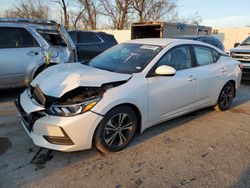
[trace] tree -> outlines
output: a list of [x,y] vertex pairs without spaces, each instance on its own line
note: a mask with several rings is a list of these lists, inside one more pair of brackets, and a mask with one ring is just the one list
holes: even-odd
[[170,15],[175,14],[175,10],[177,6],[176,0],[132,0],[132,5],[135,12],[136,14],[137,12],[137,19],[139,22],[146,21],[150,21],[163,20],[163,17],[167,15]]
[[50,10],[48,6],[42,3],[42,1],[38,0],[23,0],[12,9],[9,9],[4,12],[4,16],[6,17],[13,18],[27,18],[44,19],[48,19]]
[[101,5],[103,9],[101,12],[101,14],[107,17],[111,20],[111,26],[113,29],[117,29],[120,30],[125,29],[128,25],[128,12],[130,8],[132,0],[117,0],[113,1],[107,0],[100,0]]
[[64,26],[67,28],[69,28],[69,18],[68,11],[69,1],[65,0],[50,0],[50,2],[58,4],[62,9],[63,13]]
[[69,12],[69,19],[71,22],[71,23],[70,27],[74,29],[75,30],[79,29],[81,27],[80,22],[80,21],[84,20],[82,19],[83,15],[83,14],[85,10],[83,7],[81,10],[77,11],[73,10],[75,11],[71,10]]
[[186,17],[181,17],[180,19],[178,15],[176,15],[176,17],[177,21],[183,23],[195,25],[200,25],[202,21],[201,15],[200,17],[198,14],[198,12],[195,13]]
[[97,9],[98,5],[98,1],[92,0],[79,0],[84,10],[82,14],[82,20],[81,20],[85,28],[86,29],[90,29],[95,30],[97,27],[97,17],[98,13]]

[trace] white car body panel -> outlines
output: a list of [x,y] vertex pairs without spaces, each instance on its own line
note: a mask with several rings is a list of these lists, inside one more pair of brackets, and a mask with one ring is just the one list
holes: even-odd
[[31,114],[29,113],[40,111],[45,109],[44,107],[40,105],[33,99],[32,98],[29,92],[29,90],[25,90],[20,96],[20,102],[24,111],[28,114]]
[[[32,132],[26,130],[36,145],[62,151],[73,151],[91,148],[95,129],[108,111],[117,106],[125,104],[129,105],[138,110],[141,125],[140,130],[142,132],[147,128],[165,121],[196,110],[216,104],[222,88],[229,81],[234,81],[237,90],[239,88],[241,77],[241,72],[238,62],[232,59],[216,48],[207,44],[195,41],[172,39],[141,39],[131,41],[128,43],[151,44],[162,45],[166,47],[155,56],[142,72],[132,74],[124,74],[111,72],[94,68],[80,64],[69,64],[57,65],[47,69],[36,78],[31,84],[33,86],[38,85],[43,93],[47,96],[51,96],[59,98],[68,92],[80,87],[99,87],[106,83],[121,81],[127,81],[126,83],[109,89],[104,93],[101,100],[89,111],[77,116],[69,117],[62,117],[47,115],[39,119],[34,124]],[[170,49],[175,46],[183,44],[196,44],[210,47],[218,51],[223,54],[216,63],[177,71],[174,76],[163,76],[147,77],[148,73],[158,60]],[[61,128],[62,127],[75,144],[70,146],[63,145],[51,144],[43,138],[43,135],[62,136]],[[26,90],[21,96],[20,101],[22,107],[26,113],[38,111],[43,107],[33,101]]]
[[148,89],[149,107],[150,105],[149,112],[149,122],[156,122],[166,118],[174,112],[175,114],[186,109],[184,108],[193,108],[195,104],[197,96],[197,87],[196,80],[190,81],[188,79],[192,74],[192,70],[187,69],[185,70],[178,71],[174,77],[158,76],[160,77],[152,77],[148,78]]

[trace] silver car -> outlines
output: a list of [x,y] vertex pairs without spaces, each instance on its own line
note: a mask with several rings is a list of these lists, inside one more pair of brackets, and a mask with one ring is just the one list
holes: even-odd
[[18,87],[28,85],[38,73],[47,67],[56,64],[77,61],[76,48],[65,28],[53,21],[28,19],[19,19],[1,18],[0,21],[0,89]]

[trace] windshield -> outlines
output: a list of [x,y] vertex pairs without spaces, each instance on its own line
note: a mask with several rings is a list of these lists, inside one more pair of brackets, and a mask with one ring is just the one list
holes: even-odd
[[45,30],[37,30],[40,35],[45,39],[50,46],[67,46],[67,45],[60,35],[57,31]]
[[110,49],[102,53],[90,61],[89,64],[90,66],[114,72],[123,73],[134,73],[141,72],[152,59],[159,53],[162,48],[160,46],[150,45],[139,44],[127,43],[124,43],[117,45]]
[[246,45],[250,45],[250,36],[244,40],[240,45],[242,46]]

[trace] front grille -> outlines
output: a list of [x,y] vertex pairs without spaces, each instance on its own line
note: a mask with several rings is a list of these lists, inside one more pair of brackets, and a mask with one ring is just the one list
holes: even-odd
[[30,133],[33,129],[33,126],[36,120],[40,119],[40,118],[45,116],[44,112],[42,111],[37,112],[33,112],[30,114],[28,114],[25,112],[20,104],[19,98],[17,98],[15,102],[15,104],[17,108],[21,118],[25,126]]
[[243,63],[250,63],[250,52],[233,52],[231,56],[233,56],[231,57]]

